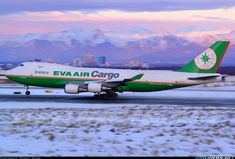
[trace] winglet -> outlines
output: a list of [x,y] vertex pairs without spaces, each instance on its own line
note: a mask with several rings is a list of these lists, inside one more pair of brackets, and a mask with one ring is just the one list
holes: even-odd
[[131,78],[133,80],[140,80],[143,76],[145,74],[142,73],[140,74],[139,74]]

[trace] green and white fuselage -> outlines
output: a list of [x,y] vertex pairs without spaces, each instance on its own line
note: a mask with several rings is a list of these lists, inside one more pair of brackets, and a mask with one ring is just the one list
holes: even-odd
[[[138,74],[144,74],[142,78],[138,80],[127,82],[125,86],[120,86],[117,91],[142,91],[140,92],[156,91],[175,88],[194,85],[211,82],[214,82],[221,79],[217,78],[204,81],[200,80],[189,80],[188,78],[194,77],[198,77],[201,75],[198,73],[186,73],[173,71],[155,70],[131,70],[113,69],[91,68],[84,68],[68,66],[56,64],[36,62],[27,62],[16,68],[6,73],[9,79],[25,85],[48,87],[64,88],[66,84],[73,83],[78,83],[95,81],[115,80],[120,81],[124,79],[128,79]],[[202,74],[205,75],[212,75],[210,74]]]
[[[26,62],[15,68],[9,71],[4,75],[10,80],[29,86],[35,86],[57,88],[64,88],[66,93],[95,92],[93,93],[108,92],[123,92],[127,91],[142,92],[158,91],[202,84],[220,81],[222,76],[216,72],[219,66],[223,56],[230,42],[217,42],[197,57],[187,65],[178,71],[162,70],[141,70],[119,69],[93,68],[79,67],[75,67],[51,63],[35,62]],[[211,50],[215,53],[210,56]],[[199,62],[201,58],[202,63]],[[194,71],[190,71],[191,68]]]

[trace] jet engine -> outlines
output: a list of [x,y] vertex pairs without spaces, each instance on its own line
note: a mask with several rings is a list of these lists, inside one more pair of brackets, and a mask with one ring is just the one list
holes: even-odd
[[79,84],[66,84],[64,90],[65,93],[72,94],[78,94],[80,92],[79,89]]
[[100,83],[88,83],[88,92],[93,92],[97,93],[102,92],[102,84]]
[[72,84],[66,84],[64,89],[65,93],[72,94],[77,94],[81,92],[90,92],[99,93],[104,91],[108,91],[112,89],[108,87],[102,85],[102,83],[90,83],[84,84],[86,83],[78,84],[74,84],[70,83]]

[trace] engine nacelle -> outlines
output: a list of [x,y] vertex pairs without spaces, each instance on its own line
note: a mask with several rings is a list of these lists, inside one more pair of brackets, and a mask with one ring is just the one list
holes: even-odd
[[66,84],[64,89],[65,93],[72,94],[78,94],[79,92],[79,85],[77,84]]
[[90,92],[99,93],[103,91],[107,91],[111,90],[111,88],[104,86],[102,86],[102,83],[93,83],[83,84],[85,83],[79,84],[75,84],[69,83],[71,84],[66,84],[64,90],[65,93],[72,94],[77,94],[81,92]]
[[92,92],[97,93],[102,92],[102,84],[100,83],[88,83],[88,92]]

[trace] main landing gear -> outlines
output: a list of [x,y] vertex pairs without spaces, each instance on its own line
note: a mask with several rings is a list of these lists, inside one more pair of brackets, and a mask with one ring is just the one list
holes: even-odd
[[25,95],[28,95],[26,96],[30,95],[29,86],[26,86],[26,90]]
[[109,92],[102,93],[98,93],[93,96],[95,97],[109,97],[113,98],[114,97],[118,97],[118,94],[116,92],[112,91]]

